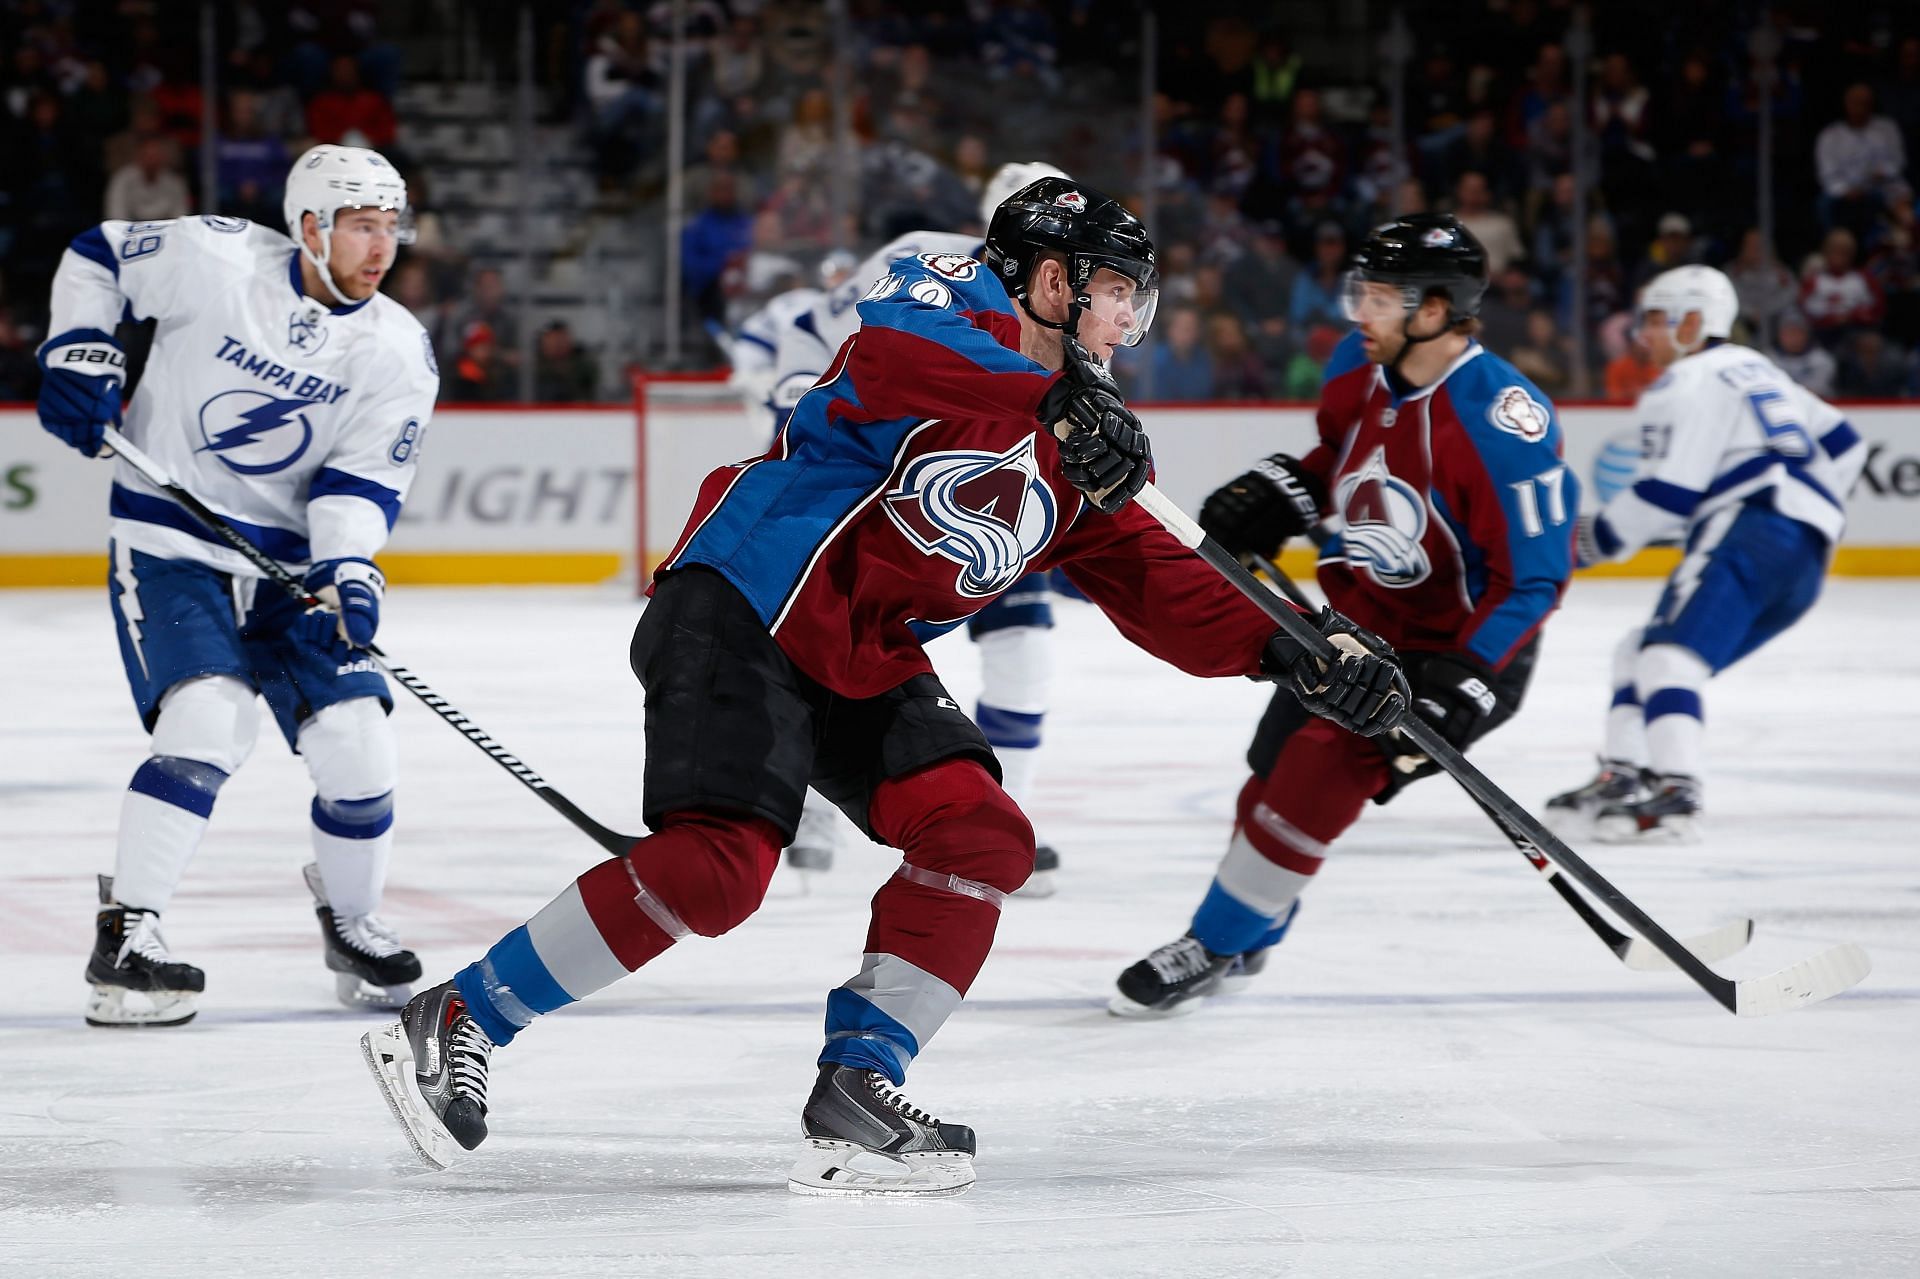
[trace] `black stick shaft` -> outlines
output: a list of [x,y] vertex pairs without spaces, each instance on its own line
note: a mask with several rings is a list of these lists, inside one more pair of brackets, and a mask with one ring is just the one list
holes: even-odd
[[[576,827],[612,853],[624,854],[636,840],[598,823],[407,668],[396,663],[375,644],[366,650],[390,675],[432,711]],[[190,492],[173,480],[156,462],[112,427],[106,428],[106,439],[115,452],[301,604],[310,608],[322,604],[304,584]]]
[[[1401,734],[1470,792],[1497,819],[1518,833],[1595,895],[1728,1010],[1737,1013],[1735,985],[1710,968],[1442,738],[1432,726],[1416,715],[1407,715],[1400,726]],[[1337,660],[1337,649],[1298,611],[1262,585],[1248,570],[1149,482],[1135,500],[1183,544],[1191,548],[1309,652],[1324,661]]]

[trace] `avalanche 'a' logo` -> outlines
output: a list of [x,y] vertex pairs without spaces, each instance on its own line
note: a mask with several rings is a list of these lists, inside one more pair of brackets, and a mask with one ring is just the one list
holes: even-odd
[[230,470],[243,475],[264,475],[284,470],[300,459],[312,443],[314,432],[307,413],[313,402],[296,398],[280,399],[262,390],[242,389],[220,393],[203,404],[198,417],[204,445],[200,451],[213,452]]
[[1398,589],[1414,585],[1429,577],[1431,566],[1421,540],[1427,526],[1428,512],[1422,494],[1387,470],[1382,450],[1377,449],[1361,468],[1340,478],[1333,503],[1344,519],[1343,541],[1348,561],[1357,569],[1363,570],[1382,586]]
[[1027,436],[1003,453],[969,450],[940,451],[917,458],[906,467],[896,488],[884,496],[884,508],[897,527],[925,553],[940,555],[962,566],[955,585],[963,597],[991,597],[1007,589],[1024,574],[1026,564],[1048,544],[1055,530],[1058,512],[1055,497],[1039,474],[1033,436]]

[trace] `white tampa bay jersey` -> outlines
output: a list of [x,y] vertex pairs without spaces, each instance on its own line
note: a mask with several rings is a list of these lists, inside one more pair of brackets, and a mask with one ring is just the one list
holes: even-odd
[[729,349],[730,369],[729,383],[741,396],[750,414],[763,419],[769,435],[792,407],[791,402],[776,410],[771,397],[776,380],[776,362],[781,334],[825,297],[823,290],[803,286],[776,295],[742,322]]
[[781,421],[817,381],[843,343],[860,327],[857,303],[902,259],[930,253],[947,253],[976,258],[983,244],[976,235],[922,231],[900,236],[864,260],[848,278],[820,297],[813,306],[780,328],[774,365],[774,381],[768,400]]
[[1661,537],[1689,533],[1715,511],[1757,499],[1766,501],[1777,512],[1815,528],[1834,546],[1845,527],[1844,503],[1866,460],[1865,444],[1840,411],[1797,384],[1765,356],[1744,346],[1723,343],[1679,360],[1640,397],[1636,409],[1642,432],[1642,453],[1635,480],[1607,503],[1597,519],[1623,555]]
[[[150,223],[105,222],[75,238],[53,282],[51,342],[76,329],[109,332],[124,318],[157,321],[150,359],[126,414],[125,434],[178,482],[289,567],[345,556],[371,558],[383,546],[407,494],[440,382],[429,338],[407,309],[381,294],[355,306],[328,306],[304,296],[295,246],[287,236],[241,219],[200,216]],[[112,536],[120,543],[161,557],[193,560],[249,576],[258,572],[122,461],[111,489]]]

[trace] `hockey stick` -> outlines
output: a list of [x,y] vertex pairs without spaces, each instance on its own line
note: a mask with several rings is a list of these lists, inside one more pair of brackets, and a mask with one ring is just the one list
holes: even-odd
[[[1655,945],[1611,926],[1539,848],[1492,806],[1478,797],[1462,782],[1462,788],[1588,927],[1628,968],[1640,971],[1662,971],[1675,966]],[[1744,919],[1681,941],[1688,951],[1703,961],[1711,962],[1732,956],[1747,945],[1755,928],[1752,919]],[[1295,605],[1310,612],[1316,609],[1294,581],[1275,562],[1258,555],[1250,555],[1251,562]]]
[[[1402,721],[1401,733],[1502,820],[1587,888],[1732,1014],[1755,1017],[1795,1009],[1832,997],[1858,984],[1872,969],[1865,951],[1852,943],[1839,945],[1771,975],[1737,982],[1717,974],[1447,743],[1429,723],[1411,714]],[[1259,583],[1257,578],[1149,482],[1134,499],[1179,542],[1191,549],[1273,619],[1293,639],[1322,661],[1337,660],[1337,650],[1298,611]]]
[[[637,838],[616,832],[594,820],[408,669],[396,664],[376,644],[366,650],[391,676],[441,718],[565,818],[607,850],[617,855],[627,853]],[[105,427],[105,441],[150,482],[162,490],[302,605],[311,608],[323,605],[303,584],[198,498],[174,481],[159,465],[112,426]]]

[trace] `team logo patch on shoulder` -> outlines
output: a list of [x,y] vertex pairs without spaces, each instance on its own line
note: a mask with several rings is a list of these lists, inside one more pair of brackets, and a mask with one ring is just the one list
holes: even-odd
[[1495,427],[1517,436],[1530,443],[1545,439],[1551,425],[1551,413],[1519,386],[1503,388],[1494,399],[1487,412],[1488,419]]
[[423,429],[417,418],[408,418],[404,424],[389,450],[390,459],[397,465],[404,465],[412,459],[420,444]]
[[1027,435],[1003,453],[961,449],[930,453],[911,460],[884,499],[884,508],[896,527],[925,554],[938,555],[961,566],[954,587],[962,597],[989,598],[1011,587],[1026,571],[1026,565],[1051,541],[1059,519],[1055,497],[1039,473],[1034,436]]
[[910,297],[924,304],[943,309],[951,305],[953,301],[952,291],[946,286],[935,280],[919,280],[911,284],[907,290]]
[[1087,206],[1087,201],[1083,194],[1074,189],[1059,193],[1053,200],[1053,204],[1076,212],[1083,211]]
[[959,281],[973,280],[977,272],[978,263],[973,259],[964,255],[948,253],[921,254],[918,259],[931,270],[945,277]]
[[289,316],[288,344],[304,355],[310,357],[317,354],[325,345],[330,332],[321,322],[322,312],[317,308],[298,308]]
[[890,274],[877,279],[862,299],[874,301],[883,300],[897,293],[904,285],[904,279],[898,275]]
[[201,215],[201,222],[214,231],[233,234],[245,231],[249,224],[248,219],[217,215]]

